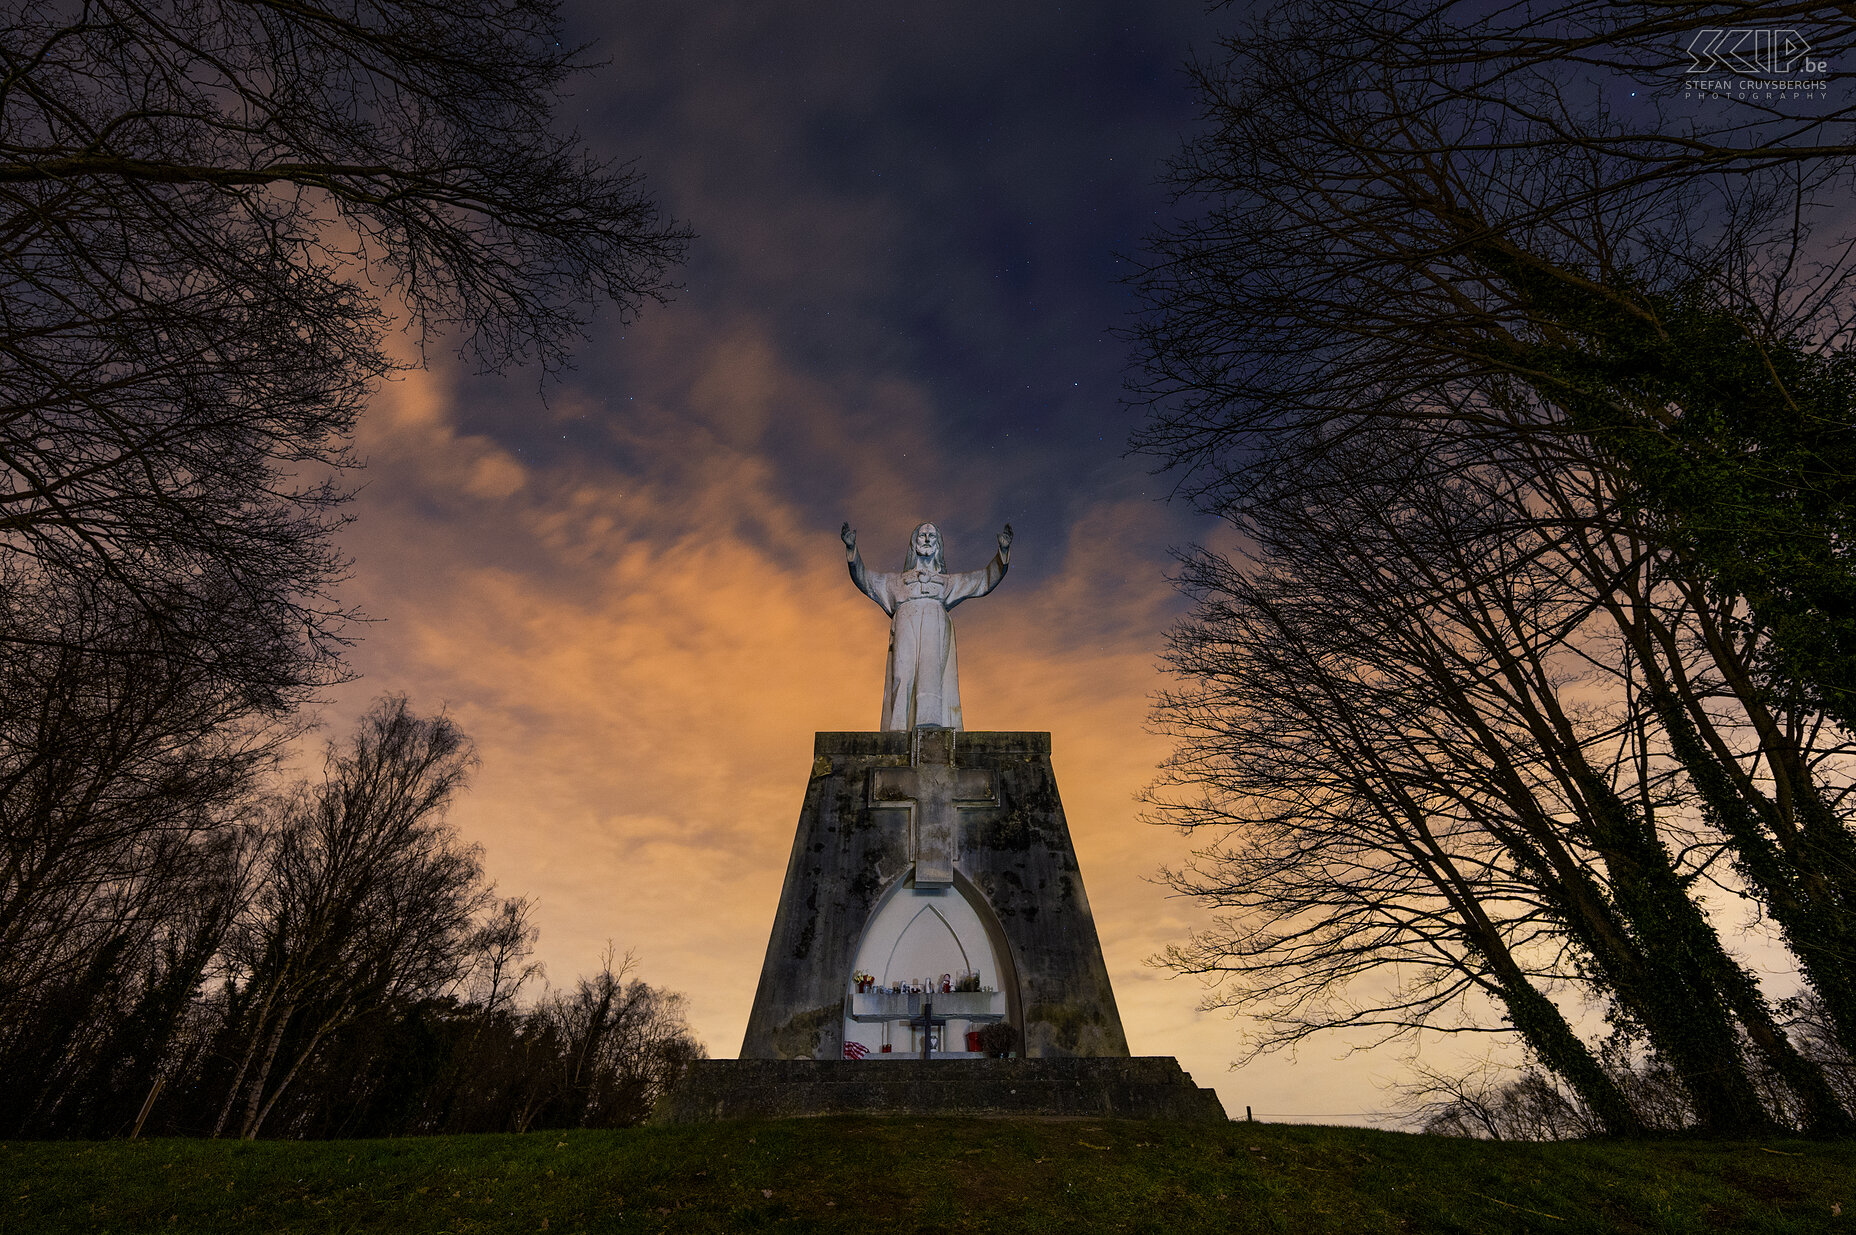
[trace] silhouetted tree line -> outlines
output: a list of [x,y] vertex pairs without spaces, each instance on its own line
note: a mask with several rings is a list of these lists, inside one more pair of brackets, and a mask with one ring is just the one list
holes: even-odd
[[[1602,1119],[1549,1071],[1533,1064],[1516,1069],[1483,1064],[1464,1070],[1447,1071],[1414,1063],[1392,1113],[1428,1134],[1503,1140],[1549,1141],[1604,1135],[1610,1131]],[[1647,1130],[1659,1133],[1680,1132],[1693,1122],[1683,1080],[1670,1066],[1643,1055],[1627,1029],[1615,1031],[1598,1044],[1598,1054],[1634,1110],[1643,1112]],[[1837,1048],[1815,1001],[1806,997],[1787,1002],[1788,1028],[1808,1053],[1823,1061],[1834,1089],[1845,1106],[1856,1104],[1856,1062]],[[1777,1109],[1786,1102],[1784,1082],[1767,1072],[1760,1077],[1766,1101]]]
[[[1236,533],[1229,546],[1185,553],[1180,581],[1196,603],[1168,652],[1181,681],[1158,711],[1179,745],[1154,796],[1157,820],[1196,832],[1205,845],[1172,883],[1218,910],[1214,924],[1168,956],[1262,1026],[1252,1048],[1267,1051],[1331,1029],[1366,1038],[1497,1033],[1520,1041],[1536,1072],[1474,1115],[1460,1093],[1448,1119],[1476,1121],[1498,1105],[1537,1127],[1621,1133],[1690,1126],[1728,1134],[1785,1126],[1846,1135],[1856,1124],[1856,826],[1856,347],[1848,234],[1830,234],[1856,177],[1856,110],[1834,91],[1701,103],[1673,118],[1695,38],[1751,23],[1795,26],[1822,56],[1850,48],[1850,26],[1837,5],[1555,3],[1515,6],[1292,0],[1266,8],[1196,68],[1206,122],[1173,166],[1189,216],[1154,242],[1136,388],[1151,410],[1136,443],[1175,471],[1182,492]],[[1797,992],[1769,991],[1723,929],[1736,918],[1759,920],[1796,965]],[[1620,104],[1621,81],[1646,97]]]
[[530,361],[555,370],[602,301],[624,318],[665,294],[688,233],[662,219],[633,167],[599,161],[558,117],[559,100],[590,59],[562,34],[552,0],[393,0],[362,6],[244,0],[198,3],[0,2],[0,741],[0,1135],[115,1135],[134,1130],[296,1135],[634,1120],[670,1062],[693,1051],[672,997],[608,969],[575,992],[516,1007],[530,937],[520,902],[492,905],[475,854],[443,826],[443,807],[464,779],[470,748],[452,724],[385,701],[330,759],[322,782],[278,794],[268,780],[317,691],[344,678],[347,612],[333,594],[347,567],[337,547],[356,417],[395,361],[384,338],[399,323],[492,369]]
[[111,685],[87,681],[88,689],[37,700],[39,714],[65,722],[6,745],[6,893],[0,909],[0,1135],[102,1137],[139,1133],[314,1137],[618,1125],[639,1122],[687,1061],[703,1055],[683,1019],[681,997],[627,977],[630,958],[525,1006],[519,997],[538,973],[526,901],[494,898],[471,848],[443,820],[474,759],[469,741],[446,716],[415,716],[402,697],[381,700],[346,744],[329,746],[322,780],[260,794],[248,767],[213,741],[173,747],[131,691],[110,710],[85,708]]

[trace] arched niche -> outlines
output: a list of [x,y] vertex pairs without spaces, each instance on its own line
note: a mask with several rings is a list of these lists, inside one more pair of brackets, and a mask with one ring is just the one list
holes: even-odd
[[[860,937],[852,972],[872,973],[881,987],[894,982],[937,981],[941,975],[977,971],[982,985],[1005,994],[1005,1016],[1013,1025],[1023,1027],[1016,969],[1002,925],[979,889],[956,869],[952,885],[917,888],[912,873],[898,880],[879,898]],[[896,1056],[912,1054],[911,1032],[906,1024],[853,1020],[851,973],[846,974],[844,1041],[864,1044],[870,1059],[880,1058],[885,1039],[893,1045]],[[969,1023],[955,1020],[948,1024],[949,1045],[959,1042]]]

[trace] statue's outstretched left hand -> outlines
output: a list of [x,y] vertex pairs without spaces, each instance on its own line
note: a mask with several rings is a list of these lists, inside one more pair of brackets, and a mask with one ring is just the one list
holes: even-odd
[[1014,535],[1011,525],[1007,523],[997,538],[999,550],[1002,555],[1008,555]]

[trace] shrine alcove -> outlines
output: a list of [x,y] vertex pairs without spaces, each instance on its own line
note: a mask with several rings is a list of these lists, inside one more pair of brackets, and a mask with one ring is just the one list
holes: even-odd
[[[940,1000],[936,1014],[949,1020],[940,1034],[936,1054],[964,1054],[966,1031],[988,1022],[1010,1018],[1017,1009],[1016,974],[997,919],[976,888],[960,875],[949,885],[920,888],[907,875],[890,888],[879,901],[861,935],[852,974],[848,974],[844,1042],[861,1044],[865,1051],[848,1050],[851,1057],[907,1056],[920,1053],[920,1027],[909,1022],[923,1000]],[[955,978],[974,974],[981,990],[946,998],[938,988],[944,976]],[[856,991],[853,979],[858,972],[872,976],[875,988],[866,995]],[[921,994],[912,1003],[907,996],[912,986]]]

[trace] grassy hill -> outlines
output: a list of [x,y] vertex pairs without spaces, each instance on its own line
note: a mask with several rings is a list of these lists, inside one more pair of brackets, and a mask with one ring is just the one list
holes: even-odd
[[170,1141],[0,1144],[0,1235],[153,1232],[451,1232],[964,1231],[1553,1232],[1856,1231],[1856,1144],[1703,1142],[1495,1144],[1354,1129],[1237,1123],[1209,1128],[1142,1122],[836,1118],[618,1131],[316,1143]]

